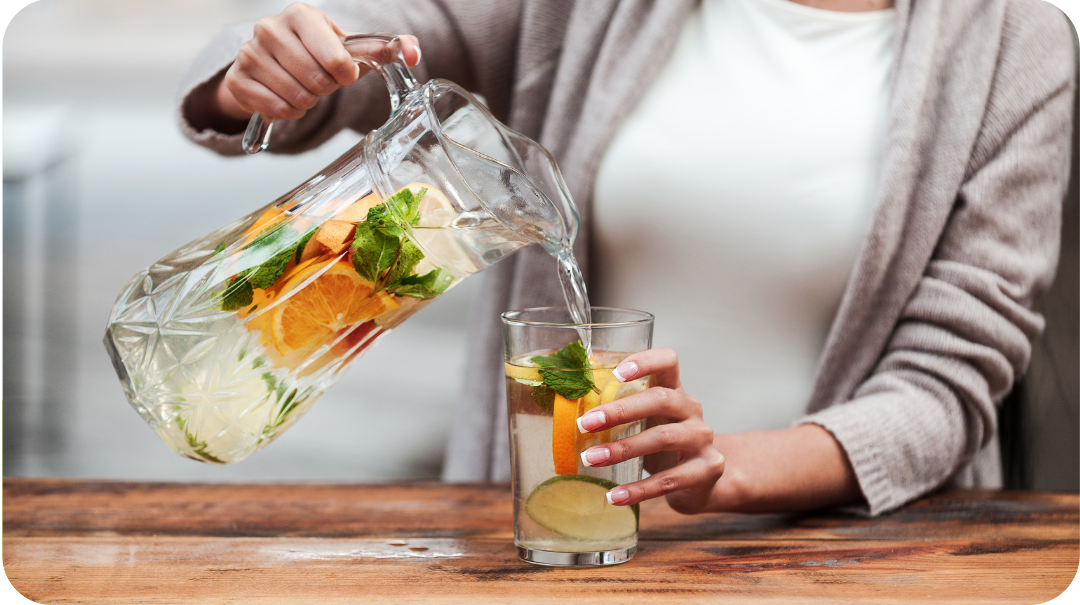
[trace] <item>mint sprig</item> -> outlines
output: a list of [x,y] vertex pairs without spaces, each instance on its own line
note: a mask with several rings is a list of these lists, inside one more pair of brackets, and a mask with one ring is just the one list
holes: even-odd
[[[593,391],[599,392],[594,382],[586,349],[579,341],[573,341],[559,351],[549,356],[532,356],[531,361],[542,369],[538,370],[545,386],[567,399],[577,399]],[[534,399],[547,400],[547,393],[534,393]]]
[[403,222],[413,226],[419,225],[419,204],[428,189],[422,187],[415,196],[409,189],[403,189],[386,201],[370,209],[365,221],[357,225],[352,246],[352,263],[358,274],[366,280],[374,284],[372,295],[382,290],[397,295],[426,299],[441,295],[451,283],[452,277],[437,268],[423,275],[414,275],[416,266],[424,259],[424,254],[405,234]]

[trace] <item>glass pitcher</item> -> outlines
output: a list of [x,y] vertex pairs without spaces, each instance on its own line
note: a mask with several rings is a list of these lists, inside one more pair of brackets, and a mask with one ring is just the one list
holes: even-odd
[[[130,404],[176,453],[196,460],[220,464],[238,462],[270,442],[296,421],[351,363],[387,332],[455,285],[529,243],[539,243],[563,261],[577,233],[578,215],[553,158],[540,145],[499,123],[472,95],[451,82],[436,79],[419,86],[404,62],[396,36],[354,35],[342,39],[355,61],[369,65],[386,80],[393,110],[387,122],[310,180],[259,210],[173,252],[134,277],[121,292],[109,318],[104,341]],[[244,145],[263,149],[269,138],[270,126],[255,115]]]

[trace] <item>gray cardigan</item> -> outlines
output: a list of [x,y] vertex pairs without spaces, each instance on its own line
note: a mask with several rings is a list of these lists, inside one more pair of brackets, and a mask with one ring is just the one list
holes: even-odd
[[[1061,202],[1067,183],[1075,66],[1070,26],[1058,9],[1037,0],[898,0],[891,102],[874,217],[824,347],[803,422],[820,424],[834,435],[850,459],[871,514],[883,513],[942,485],[997,487],[1001,484],[996,407],[1026,366],[1043,321],[1031,308],[1033,298],[1049,285],[1057,260]],[[413,33],[422,41],[423,61],[414,71],[419,78],[445,77],[483,95],[497,117],[546,146],[555,156],[581,212],[583,228],[576,249],[587,268],[592,185],[600,156],[612,133],[662,64],[695,0],[411,0],[336,0],[323,7],[344,30]],[[484,272],[484,294],[473,311],[467,385],[450,441],[444,475],[447,480],[506,480],[510,471],[503,395],[499,313],[506,309],[562,303],[553,261],[538,247],[530,247]],[[279,124],[270,150],[288,153],[312,149],[346,126],[362,133],[382,123],[389,110],[383,83],[371,76],[321,102],[300,121]],[[189,92],[227,66],[253,29],[248,24],[225,31],[197,59],[181,86],[181,122],[190,139],[224,154],[240,154],[239,135],[192,129],[182,105]],[[689,87],[685,111],[708,111],[707,99],[695,99]]]

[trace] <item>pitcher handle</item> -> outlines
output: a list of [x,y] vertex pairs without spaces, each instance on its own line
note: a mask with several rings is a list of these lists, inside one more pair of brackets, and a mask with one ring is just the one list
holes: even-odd
[[[417,88],[418,84],[406,63],[401,50],[401,42],[399,37],[388,34],[352,34],[343,37],[341,41],[356,63],[365,64],[381,75],[385,81],[389,92],[392,113],[397,111],[406,95]],[[274,120],[254,113],[250,119],[242,141],[242,148],[249,154],[258,153],[268,147]]]

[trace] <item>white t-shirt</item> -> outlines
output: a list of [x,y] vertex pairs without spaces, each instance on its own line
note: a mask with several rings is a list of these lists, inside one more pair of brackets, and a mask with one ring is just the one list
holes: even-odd
[[871,216],[886,117],[894,10],[851,13],[814,9],[785,0],[703,0],[682,29],[671,57],[614,136],[601,161],[594,189],[594,304],[638,308],[656,314],[654,345],[672,347],[679,355],[683,385],[704,407],[705,419],[718,433],[787,427],[802,414],[825,337]]

